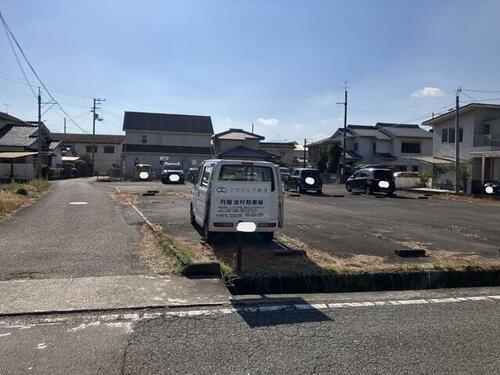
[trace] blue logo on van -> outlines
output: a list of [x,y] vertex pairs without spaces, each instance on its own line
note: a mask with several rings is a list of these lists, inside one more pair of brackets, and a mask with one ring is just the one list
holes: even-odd
[[227,188],[222,186],[218,186],[216,189],[216,192],[219,193],[225,193],[227,192]]

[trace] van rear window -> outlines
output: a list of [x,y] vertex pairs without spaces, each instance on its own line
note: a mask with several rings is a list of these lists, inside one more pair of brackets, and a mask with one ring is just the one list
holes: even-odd
[[219,176],[219,181],[235,181],[258,182],[271,182],[271,189],[274,190],[274,183],[273,172],[270,167],[256,166],[234,165],[222,165]]

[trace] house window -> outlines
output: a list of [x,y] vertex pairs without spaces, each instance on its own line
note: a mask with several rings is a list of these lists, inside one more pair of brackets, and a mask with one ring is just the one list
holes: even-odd
[[463,142],[463,128],[459,128],[459,142]]
[[448,129],[449,135],[448,139],[449,143],[454,143],[455,141],[455,130],[454,128],[450,128]]
[[[86,148],[86,152],[88,153],[92,153],[92,145],[87,145]],[[97,153],[98,151],[98,146],[95,146],[94,152]]]
[[141,140],[143,144],[147,144],[148,142],[148,140],[147,135],[142,135],[142,140]]
[[106,153],[110,154],[115,153],[115,147],[113,146],[104,146],[103,152]]
[[447,143],[448,141],[448,129],[442,129],[442,137],[441,139],[442,143]]
[[420,143],[416,143],[405,142],[401,143],[401,153],[420,153],[421,151],[421,147]]
[[358,149],[358,143],[354,143],[354,151],[356,151],[357,153]]
[[373,152],[376,152],[377,150],[377,143],[375,142],[373,142],[372,148]]
[[415,172],[419,172],[419,167],[417,166],[412,166],[412,171]]
[[483,135],[489,135],[490,133],[490,124],[484,124],[483,127]]

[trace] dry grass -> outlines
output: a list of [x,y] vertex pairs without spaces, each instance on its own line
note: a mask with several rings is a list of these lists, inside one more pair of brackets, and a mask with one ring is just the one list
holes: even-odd
[[[34,180],[29,183],[12,183],[0,185],[0,219],[8,215],[17,209],[28,204],[50,188],[50,182],[43,180]],[[23,195],[15,193],[20,190],[25,190],[28,195]]]
[[135,204],[137,199],[136,196],[130,193],[124,192],[113,192],[111,196],[116,201],[124,205],[130,205]]
[[170,252],[166,251],[165,246],[162,239],[151,230],[148,225],[144,224],[141,229],[140,256],[141,261],[149,267],[154,273],[165,275],[180,274],[181,266],[175,255]]
[[174,247],[178,250],[185,254],[185,256],[192,260],[197,261],[215,261],[217,260],[211,248],[208,246],[200,242],[198,243],[192,243],[188,242],[176,237],[169,234],[163,233],[164,239],[170,243]]
[[[276,256],[271,251],[255,249],[244,251],[243,256],[243,274],[251,275],[257,277],[268,275],[286,274],[305,275],[318,275],[332,273],[370,273],[439,270],[445,270],[496,269],[500,268],[500,259],[485,258],[475,253],[465,253],[442,250],[434,250],[429,248],[429,244],[416,242],[402,242],[398,244],[414,249],[423,249],[427,251],[428,257],[411,261],[395,259],[391,260],[382,256],[358,254],[343,257],[334,255],[329,252],[320,249],[316,249],[301,241],[280,233],[277,237],[279,242],[293,249],[305,250],[306,256]],[[219,254],[219,259],[230,267],[234,264],[234,251]],[[228,273],[235,272],[229,268]]]

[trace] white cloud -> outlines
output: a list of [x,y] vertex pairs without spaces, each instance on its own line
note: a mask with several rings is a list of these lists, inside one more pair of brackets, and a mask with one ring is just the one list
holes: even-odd
[[423,87],[425,88],[416,91],[412,93],[412,97],[420,98],[421,97],[435,97],[444,96],[445,94],[442,90],[436,87]]
[[274,126],[278,124],[279,122],[279,120],[274,118],[269,118],[267,119],[263,118],[259,118],[257,121],[257,123],[267,126]]

